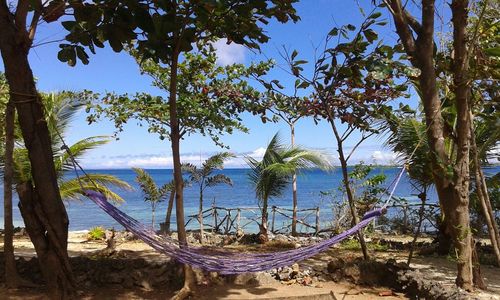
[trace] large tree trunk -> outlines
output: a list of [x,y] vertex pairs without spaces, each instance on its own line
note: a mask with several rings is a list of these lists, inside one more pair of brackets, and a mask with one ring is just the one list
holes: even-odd
[[[405,10],[400,0],[390,0],[390,9],[393,14],[396,29],[411,63],[421,71],[418,81],[420,86],[426,121],[428,142],[431,150],[434,182],[444,214],[446,227],[452,238],[458,255],[457,264],[458,273],[456,281],[457,285],[467,290],[472,290],[471,237],[470,235],[468,203],[468,179],[469,172],[468,157],[470,136],[468,135],[470,118],[464,114],[470,109],[467,101],[468,85],[464,79],[465,73],[459,74],[457,67],[458,65],[462,71],[467,72],[466,63],[461,57],[457,59],[457,55],[461,56],[465,50],[465,27],[467,23],[466,8],[462,8],[466,1],[461,1],[460,10],[453,8],[453,22],[455,26],[454,37],[455,56],[454,65],[455,92],[458,116],[457,121],[457,147],[456,162],[452,163],[446,152],[445,145],[445,136],[439,96],[438,91],[434,57],[435,46],[434,37],[435,0],[422,0],[422,23],[420,24]],[[453,166],[453,175],[449,171],[449,166]],[[414,31],[417,36],[416,40],[413,35]]]
[[[292,218],[292,236],[297,236],[297,208],[298,204],[297,193],[297,175],[296,171],[295,171],[292,178],[292,187],[293,201],[292,206],[293,204],[292,211],[293,209]],[[291,134],[291,146],[294,147],[295,143],[295,126],[292,122],[292,124],[290,124]]]
[[[177,93],[177,78],[178,52],[173,54],[171,68],[171,76],[169,102],[169,109],[171,132],[170,134],[173,160],[176,206],[176,214],[177,226],[178,240],[181,246],[187,246],[187,237],[185,228],[185,224],[183,200],[183,181],[180,157],[180,130],[177,115],[176,95]],[[177,299],[183,299],[190,295],[195,281],[193,271],[189,265],[184,265],[184,285],[174,298]]]
[[14,131],[15,109],[11,101],[9,101],[6,107],[5,114],[5,153],[4,164],[4,246],[5,268],[5,280],[8,288],[17,288],[20,282],[19,277],[17,272],[15,258],[13,242],[14,227],[13,226],[12,201],[13,175],[14,177],[13,162],[14,138]]
[[[347,195],[349,206],[352,218],[352,226],[354,226],[360,222],[356,207],[355,199],[354,194],[350,185],[349,179],[348,168],[347,162],[344,155],[342,139],[337,129],[333,119],[329,121],[337,141],[337,150],[339,154],[339,160],[341,165],[343,180],[344,187]],[[366,244],[362,230],[357,232],[362,252],[365,260],[369,260],[369,256]]]
[[75,287],[67,255],[68,217],[63,203],[60,197],[54,165],[50,137],[43,111],[43,105],[36,89],[33,75],[28,62],[28,54],[31,43],[27,36],[23,35],[12,22],[12,18],[5,7],[0,7],[0,49],[4,64],[6,77],[10,88],[11,98],[16,108],[25,146],[27,148],[35,190],[30,184],[21,189],[24,195],[23,216],[27,230],[37,251],[38,259],[45,276],[49,291],[49,296],[54,299],[69,298],[73,296]]
[[53,238],[54,234],[45,216],[41,202],[41,198],[30,182],[18,184],[17,189],[20,201],[19,206],[27,231],[34,245],[43,275],[47,281],[47,288],[50,299],[68,299],[73,298],[75,286],[71,275],[69,260],[63,261],[61,258],[67,253],[65,248],[60,247],[57,240]]
[[452,20],[454,29],[453,36],[453,46],[454,50],[453,69],[455,99],[457,111],[457,122],[456,135],[457,139],[456,152],[456,160],[454,166],[453,196],[449,211],[450,219],[454,234],[455,247],[458,252],[458,258],[457,262],[458,274],[456,281],[457,285],[467,290],[473,290],[472,259],[472,238],[470,226],[469,205],[470,155],[471,126],[469,96],[470,86],[467,75],[469,68],[466,31],[468,18],[468,0],[453,0],[451,5],[452,11]]

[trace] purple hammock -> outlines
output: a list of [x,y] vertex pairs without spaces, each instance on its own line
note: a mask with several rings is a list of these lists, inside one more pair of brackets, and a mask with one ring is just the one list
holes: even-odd
[[158,252],[162,253],[180,262],[209,271],[218,272],[222,274],[235,274],[253,272],[258,272],[292,265],[294,263],[311,257],[326,250],[335,244],[354,234],[366,226],[374,219],[384,213],[385,208],[379,208],[366,213],[360,222],[348,230],[340,234],[328,239],[312,245],[291,250],[277,252],[263,253],[243,253],[219,251],[204,247],[198,247],[183,245],[179,245],[178,241],[166,236],[157,234],[152,230],[130,216],[120,210],[108,201],[104,195],[98,192],[87,190],[84,194],[120,224]]

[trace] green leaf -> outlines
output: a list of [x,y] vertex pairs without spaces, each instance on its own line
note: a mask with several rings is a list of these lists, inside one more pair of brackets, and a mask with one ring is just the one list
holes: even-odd
[[499,57],[500,55],[500,47],[495,47],[493,48],[488,48],[483,51],[488,55],[491,56]]
[[337,36],[339,32],[339,29],[336,27],[333,28],[333,30],[332,28],[328,34],[330,36]]
[[368,18],[372,19],[376,19],[380,17],[382,15],[381,12],[375,12],[368,17]]
[[61,23],[64,28],[69,31],[72,31],[73,29],[77,24],[77,22],[75,21],[64,21]]
[[79,46],[77,46],[76,49],[76,53],[81,62],[86,65],[89,63],[89,57],[85,51],[83,47]]

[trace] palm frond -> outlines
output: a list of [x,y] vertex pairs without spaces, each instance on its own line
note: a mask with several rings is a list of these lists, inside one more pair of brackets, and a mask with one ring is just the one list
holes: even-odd
[[[74,144],[69,147],[72,157],[77,160],[83,156],[89,151],[99,147],[110,142],[112,137],[106,136],[92,136],[78,141]],[[54,158],[55,168],[57,172],[62,172],[67,171],[73,169],[71,157],[67,151],[61,150],[56,154]]]
[[212,187],[221,184],[226,184],[230,186],[234,185],[233,184],[232,179],[227,176],[223,174],[216,174],[216,175],[206,178],[206,181],[205,186],[208,187]]
[[91,190],[103,193],[111,201],[118,203],[124,202],[124,199],[110,189],[112,187],[124,190],[131,190],[132,188],[128,183],[117,178],[111,175],[105,174],[90,173],[86,176],[82,176],[80,179],[74,178],[59,181],[59,187],[62,200],[79,200],[84,194],[84,190]]
[[203,175],[204,173],[204,176],[208,176],[216,169],[222,169],[224,166],[224,162],[229,159],[235,157],[235,155],[229,152],[220,152],[210,157],[203,163],[201,169]]

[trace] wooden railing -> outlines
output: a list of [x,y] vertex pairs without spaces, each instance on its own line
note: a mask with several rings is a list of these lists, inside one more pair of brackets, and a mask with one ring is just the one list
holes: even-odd
[[[217,206],[213,206],[207,209],[202,212],[204,228],[220,233],[227,234],[247,229],[253,222],[258,227],[261,221],[261,208],[257,207],[246,207],[230,208]],[[271,220],[271,226],[270,231],[273,233],[285,233],[290,231],[291,227],[293,210],[288,208],[284,208],[272,206],[270,210]],[[297,224],[304,226],[306,229],[310,229],[309,233],[319,234],[320,230],[320,207],[310,208],[297,210]],[[187,216],[186,228],[192,222],[199,223],[199,218],[197,214]],[[281,216],[282,220],[289,220],[289,222],[285,222],[280,226],[277,225],[277,216]],[[315,218],[313,224],[307,222],[313,215]]]

